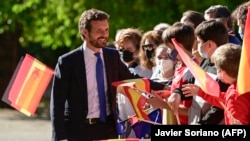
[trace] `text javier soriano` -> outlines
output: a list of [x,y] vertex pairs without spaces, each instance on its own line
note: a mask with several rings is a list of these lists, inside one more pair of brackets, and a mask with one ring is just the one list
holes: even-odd
[[215,139],[214,141],[218,140],[223,141],[233,140],[242,141],[250,141],[250,125],[200,125],[152,125],[151,128],[151,139],[152,141],[156,141],[164,139],[171,139],[184,138],[182,137],[193,139]]

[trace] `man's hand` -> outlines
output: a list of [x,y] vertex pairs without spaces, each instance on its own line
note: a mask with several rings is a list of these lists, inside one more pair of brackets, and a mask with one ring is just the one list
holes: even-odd
[[180,105],[181,98],[180,94],[176,93],[173,93],[168,97],[167,102],[172,111],[176,112],[177,114],[179,107],[179,103]]

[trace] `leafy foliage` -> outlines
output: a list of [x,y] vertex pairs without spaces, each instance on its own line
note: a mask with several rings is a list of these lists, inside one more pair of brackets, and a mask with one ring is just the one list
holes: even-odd
[[195,10],[202,13],[207,8],[211,5],[219,4],[226,5],[232,10],[245,0],[230,1],[226,0],[212,0],[208,1],[190,0],[182,1],[184,0],[166,0],[162,1],[158,0],[111,0],[107,1],[95,0],[88,1],[84,0],[79,1],[77,0],[5,0],[1,2],[0,9],[0,34],[4,32],[15,32],[16,27],[21,25],[22,29],[22,33],[19,41],[23,47],[28,47],[35,43],[45,48],[50,48],[54,50],[58,48],[65,47],[72,49],[79,46],[82,42],[78,33],[78,29],[77,25],[80,14],[85,10],[91,8],[97,8],[105,11],[111,15],[110,24],[110,41],[113,41],[117,30],[123,28],[132,27],[139,28],[144,31],[151,30],[157,23],[164,22],[171,24],[180,19],[182,12],[189,10]]

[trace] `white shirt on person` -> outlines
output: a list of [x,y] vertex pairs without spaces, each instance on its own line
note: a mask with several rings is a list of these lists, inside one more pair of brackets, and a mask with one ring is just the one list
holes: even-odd
[[[86,118],[98,118],[100,117],[100,113],[99,102],[97,86],[96,75],[96,64],[97,58],[94,54],[95,52],[91,50],[87,47],[84,45],[83,44],[84,56],[85,66],[87,82],[88,103],[88,113]],[[106,71],[105,67],[103,69],[105,75],[104,76],[104,83],[106,95],[106,99],[107,115],[111,114],[110,113],[110,109],[108,108],[109,106],[107,94],[107,84]],[[103,57],[103,53],[101,49],[100,51],[101,56],[103,63],[103,67],[105,64]]]

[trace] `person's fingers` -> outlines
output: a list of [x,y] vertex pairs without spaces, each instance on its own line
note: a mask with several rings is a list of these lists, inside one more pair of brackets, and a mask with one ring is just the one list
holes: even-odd
[[195,95],[191,93],[188,94],[185,94],[185,97],[189,97]]
[[191,84],[183,84],[182,87],[186,87],[190,85]]
[[190,91],[190,87],[184,87],[183,89],[182,87],[183,94],[189,93]]
[[171,99],[168,99],[168,104],[171,109],[172,110],[174,110],[172,111],[176,110],[176,103],[173,99],[169,98]]
[[155,107],[155,99],[153,98],[149,98],[151,99],[147,99],[146,102],[154,107]]

